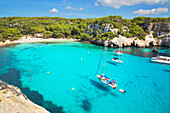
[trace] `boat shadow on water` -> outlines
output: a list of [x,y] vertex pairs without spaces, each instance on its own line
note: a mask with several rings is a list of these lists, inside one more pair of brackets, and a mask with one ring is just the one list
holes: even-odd
[[169,73],[170,73],[170,70],[162,70]]
[[117,63],[110,61],[108,61],[106,62],[112,65],[118,66]]
[[148,63],[158,64],[163,65],[168,65],[166,66],[170,65],[170,64],[163,63],[159,62],[156,62],[148,61]]
[[101,95],[101,97],[106,96],[108,94],[114,97],[118,97],[118,95],[110,91],[113,89],[110,89],[110,87],[105,86],[105,84],[100,83],[94,80],[90,79],[91,84],[97,88],[98,89],[105,92],[105,93]]
[[94,80],[90,79],[91,84],[97,88],[98,89],[105,92],[109,92],[110,90],[108,87],[104,86],[105,85]]

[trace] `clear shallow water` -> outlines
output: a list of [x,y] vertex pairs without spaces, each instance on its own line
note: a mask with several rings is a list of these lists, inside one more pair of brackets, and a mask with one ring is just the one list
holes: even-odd
[[[21,44],[0,48],[0,79],[4,80],[16,86],[20,87],[23,92],[34,102],[46,108],[51,110],[51,112],[85,113],[109,113],[107,112],[116,113],[141,113],[145,112],[166,113],[170,112],[170,69],[169,65],[165,65],[153,63],[150,62],[150,58],[146,56],[156,55],[147,53],[152,49],[132,48],[133,47],[124,48],[124,64],[116,64],[109,60],[113,57],[112,52],[116,49],[106,49],[105,75],[117,80],[117,89],[115,90],[101,83],[95,75],[97,70],[97,68],[102,51],[102,47],[94,45],[75,42],[57,42],[55,43],[29,43]],[[169,48],[159,48],[159,51],[164,52],[169,51]],[[127,93],[123,94],[118,91],[119,88],[125,89]],[[99,71],[99,74],[102,70],[102,62]],[[72,87],[74,87],[75,91],[72,91]]]

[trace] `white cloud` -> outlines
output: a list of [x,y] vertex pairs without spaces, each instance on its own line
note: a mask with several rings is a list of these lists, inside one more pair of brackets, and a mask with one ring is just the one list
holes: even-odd
[[146,15],[159,14],[168,12],[168,8],[157,8],[155,9],[156,8],[149,10],[145,10],[141,9],[137,11],[134,11],[133,14],[140,15]]
[[79,8],[79,10],[83,10],[83,8]]
[[57,9],[53,8],[53,9],[48,12],[57,13],[59,12]]
[[67,5],[66,9],[72,9],[72,7],[68,6]]
[[82,8],[74,8],[70,6],[68,6],[64,9],[75,10],[85,10]]
[[66,3],[66,0],[63,0],[63,3]]
[[119,8],[124,5],[127,6],[129,6],[142,3],[149,4],[157,4],[158,3],[163,4],[169,1],[170,1],[170,0],[97,0],[96,2],[95,0],[95,5],[98,5],[99,2],[104,6],[112,7],[117,8]]
[[96,6],[99,6],[98,2],[96,0],[94,5]]

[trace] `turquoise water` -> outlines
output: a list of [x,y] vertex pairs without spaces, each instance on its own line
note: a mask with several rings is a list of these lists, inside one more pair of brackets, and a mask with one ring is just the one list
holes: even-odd
[[[89,44],[85,44],[77,42],[57,42],[49,43],[27,43],[14,45],[0,48],[0,79],[4,80],[20,88],[31,100],[40,105],[53,112],[82,113],[142,113],[144,112],[149,113],[153,112],[158,113],[168,113],[170,110],[170,66],[161,64],[151,63],[149,56],[153,55],[146,52],[151,52],[151,48],[146,49],[129,47],[124,49],[125,54],[123,56],[124,60],[124,64],[117,64],[110,61],[113,56],[112,53],[115,49],[110,48],[106,48],[105,69],[105,75],[113,79],[116,79],[118,87],[114,90],[99,81],[95,75],[96,73],[99,61],[103,48],[99,46]],[[169,48],[158,48],[160,52],[169,54]],[[119,93],[119,88],[126,90],[125,94]],[[100,74],[102,71],[102,62],[99,69]],[[74,86],[74,91],[71,90]]]

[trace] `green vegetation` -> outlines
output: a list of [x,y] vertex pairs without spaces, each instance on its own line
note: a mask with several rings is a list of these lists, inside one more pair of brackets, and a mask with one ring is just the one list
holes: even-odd
[[[0,41],[4,41],[8,39],[11,40],[15,40],[24,35],[32,35],[35,33],[43,33],[43,37],[46,38],[51,38],[49,37],[58,38],[75,38],[83,40],[105,40],[107,36],[107,38],[112,39],[120,34],[129,38],[130,37],[137,37],[140,39],[144,39],[144,38],[150,31],[141,27],[145,24],[157,22],[161,22],[165,23],[166,22],[170,22],[170,17],[166,18],[159,18],[141,17],[137,17],[133,19],[124,19],[120,16],[108,16],[106,17],[92,19],[88,18],[89,19],[80,19],[82,18],[71,19],[56,17],[6,17],[0,18]],[[101,28],[104,28],[105,24],[109,24],[114,26],[111,27],[112,29],[117,28],[119,29],[118,34],[116,34],[112,32],[108,32],[102,33],[101,29],[95,32],[90,27],[89,34],[87,34],[87,26],[94,24],[97,24],[101,25]],[[129,30],[129,32],[126,28],[126,33],[122,28],[123,26],[127,26]]]
[[156,17],[158,18],[144,17],[137,17],[133,19],[132,18],[132,22],[137,24],[138,25],[142,26],[143,24],[156,23],[166,23],[170,22],[170,17],[164,18]]

